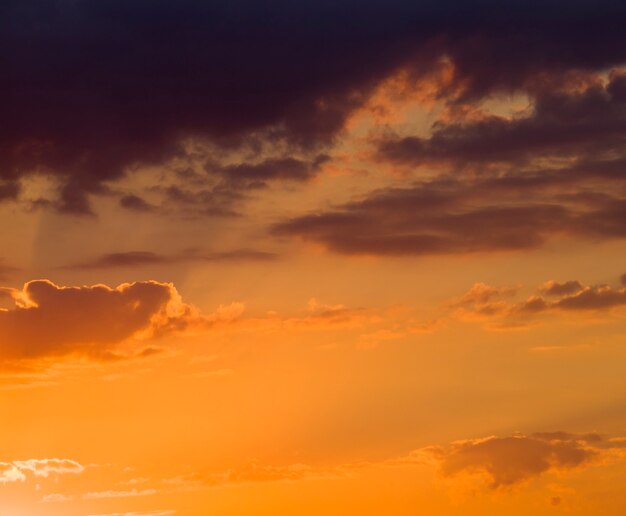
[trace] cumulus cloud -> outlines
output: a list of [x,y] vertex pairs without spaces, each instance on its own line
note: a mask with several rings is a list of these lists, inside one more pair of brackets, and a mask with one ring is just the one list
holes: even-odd
[[114,288],[103,285],[72,287],[59,286],[46,279],[27,282],[22,289],[4,289],[14,298],[15,308],[0,310],[0,355],[5,361],[74,354],[103,359],[122,357],[125,353],[118,353],[120,344],[132,338],[142,340],[172,332],[186,331],[196,327],[207,328],[239,316],[243,306],[221,307],[216,313],[203,315],[193,306],[183,302],[173,284],[148,281],[122,284]]
[[586,466],[599,459],[606,443],[599,435],[580,436],[562,432],[545,432],[529,435],[517,435],[509,437],[492,437],[454,442],[447,446],[436,446],[425,448],[419,451],[418,455],[423,454],[434,459],[442,476],[447,477],[454,477],[462,473],[484,475],[490,487],[494,489],[512,486],[553,471],[564,471]]
[[[189,335],[212,331],[268,331],[307,331],[341,329],[361,329],[384,321],[382,312],[365,308],[351,307],[341,304],[325,304],[310,298],[306,309],[290,314],[282,314],[272,311],[260,316],[244,317],[245,305],[239,302],[221,305],[213,312],[204,313],[194,306],[184,302],[173,284],[149,281],[122,284],[114,288],[104,285],[70,287],[57,285],[47,279],[27,282],[22,289],[2,288],[0,294],[12,300],[14,307],[0,310],[0,359],[8,366],[30,360],[64,356],[76,356],[99,360],[148,357],[163,350],[150,342],[167,335]],[[200,259],[225,260],[249,259],[246,250],[242,256],[227,255],[205,256]],[[36,376],[17,377],[25,383]]]
[[16,307],[0,312],[0,334],[2,342],[2,353],[3,357],[30,358],[45,355],[59,355],[76,352],[105,356],[117,344],[141,331],[149,330],[158,325],[174,310],[186,310],[179,302],[179,297],[173,285],[154,282],[141,282],[121,285],[116,288],[99,285],[88,287],[62,287],[46,280],[35,280],[25,284],[22,289],[11,291]]

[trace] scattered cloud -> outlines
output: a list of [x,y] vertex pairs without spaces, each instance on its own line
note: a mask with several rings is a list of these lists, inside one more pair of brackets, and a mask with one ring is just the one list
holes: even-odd
[[372,140],[377,147],[371,167],[390,166],[404,172],[403,186],[375,189],[353,200],[280,221],[271,229],[275,235],[294,237],[321,245],[333,252],[346,255],[398,256],[532,250],[560,238],[572,238],[593,241],[626,238],[623,221],[626,211],[626,72],[620,68],[607,73],[576,74],[561,84],[547,83],[532,92],[530,108],[514,116],[488,114],[475,118],[437,121],[426,136],[393,136],[388,129]]
[[[217,474],[204,475],[193,473],[162,480],[163,485],[179,490],[199,490],[236,484],[295,481],[324,478],[329,479],[339,479],[351,477],[360,471],[375,468],[414,467],[433,467],[442,479],[453,479],[464,475],[483,480],[487,488],[493,490],[506,489],[552,473],[566,473],[604,465],[624,458],[624,439],[607,437],[596,433],[578,434],[561,431],[550,431],[527,434],[517,434],[503,437],[493,436],[482,438],[456,441],[444,446],[435,445],[416,449],[402,456],[371,462],[354,462],[325,467],[296,464],[281,466],[263,465],[255,462]],[[560,492],[567,490],[561,486]]]
[[46,478],[53,476],[68,474],[78,474],[84,471],[84,466],[77,462],[69,459],[55,459],[31,459],[23,461],[0,462],[0,484],[26,481],[29,476],[35,478]]
[[[426,165],[439,167],[445,165],[457,168],[479,167],[488,170],[493,164],[522,168],[516,175],[521,179],[529,172],[527,167],[547,158],[567,158],[572,162],[594,159],[603,163],[605,167],[591,167],[586,173],[593,176],[609,177],[618,171],[611,171],[611,165],[623,165],[623,145],[626,134],[626,97],[623,93],[626,75],[621,69],[615,69],[605,84],[601,74],[576,78],[578,88],[572,91],[562,84],[552,88],[547,85],[534,93],[532,109],[514,117],[486,115],[478,119],[444,122],[435,125],[432,134],[425,138],[410,136],[402,138],[389,138],[379,143],[379,157],[393,162],[418,166]],[[570,180],[580,179],[580,170],[576,170]]]
[[147,489],[139,490],[134,488],[130,490],[115,490],[97,491],[89,492],[83,495],[81,499],[87,500],[111,498],[119,498],[138,497],[154,495],[158,492],[156,489]]
[[586,286],[575,279],[564,282],[548,281],[540,288],[538,293],[521,300],[516,299],[516,290],[507,288],[499,289],[480,283],[476,284],[458,300],[450,304],[456,316],[466,320],[481,320],[487,322],[492,329],[514,329],[526,326],[539,316],[546,314],[588,313],[597,316],[601,314],[610,315],[613,309],[626,306],[626,288],[607,285],[598,285]]
[[597,434],[578,435],[565,432],[541,432],[529,435],[516,435],[508,437],[491,436],[486,438],[452,442],[447,446],[432,446],[413,452],[417,456],[426,456],[434,460],[440,474],[446,478],[455,477],[461,474],[480,475],[486,479],[488,486],[492,489],[506,488],[555,471],[570,471],[596,464],[600,464],[610,450],[615,449],[611,441]]

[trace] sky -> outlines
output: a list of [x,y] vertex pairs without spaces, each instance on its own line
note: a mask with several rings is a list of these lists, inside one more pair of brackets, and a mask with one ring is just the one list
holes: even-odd
[[626,5],[623,1],[365,0],[358,2],[319,0],[5,0],[0,5],[0,337],[0,516],[228,516],[289,515],[610,516],[626,514],[626,54]]

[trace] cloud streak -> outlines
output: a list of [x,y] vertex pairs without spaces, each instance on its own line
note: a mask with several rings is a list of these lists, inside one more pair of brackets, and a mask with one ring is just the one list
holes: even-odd
[[626,197],[621,197],[617,188],[614,194],[601,192],[584,194],[576,189],[570,193],[530,191],[508,184],[507,177],[467,182],[455,178],[441,179],[418,183],[408,188],[391,188],[375,191],[361,199],[341,205],[334,209],[296,217],[278,223],[271,229],[274,235],[280,237],[292,237],[320,245],[333,252],[346,255],[401,256],[439,255],[531,250],[545,245],[547,241],[562,238],[573,238],[594,241],[626,238],[626,230],[622,222],[626,211]]
[[0,462],[0,484],[19,482],[25,482],[29,476],[35,478],[47,478],[51,476],[70,474],[78,474],[84,471],[84,466],[77,462],[69,459],[62,459],[55,458],[51,459],[31,459],[23,461],[16,461],[5,463]]
[[192,249],[176,254],[169,255],[148,251],[132,251],[107,253],[86,261],[66,266],[69,269],[102,269],[131,268],[173,264],[189,262],[212,262],[235,263],[250,261],[271,261],[277,258],[276,254],[270,252],[253,249],[243,248],[231,250],[206,252],[198,249]]

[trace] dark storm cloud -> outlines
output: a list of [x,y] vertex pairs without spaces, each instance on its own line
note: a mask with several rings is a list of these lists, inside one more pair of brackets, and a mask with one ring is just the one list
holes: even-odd
[[[316,148],[331,141],[349,116],[380,81],[402,67],[419,74],[445,55],[455,64],[455,87],[462,87],[462,98],[477,98],[493,91],[509,91],[527,88],[532,78],[543,72],[553,74],[573,69],[598,70],[626,61],[626,35],[622,29],[626,7],[622,1],[569,2],[566,10],[560,0],[515,4],[484,0],[447,0],[438,2],[366,1],[357,3],[303,0],[299,2],[217,1],[35,0],[27,2],[7,1],[0,6],[0,57],[4,67],[0,80],[0,108],[4,122],[0,129],[0,176],[12,184],[26,173],[54,174],[60,181],[60,209],[81,214],[90,210],[86,194],[103,192],[103,183],[119,178],[127,168],[139,164],[160,164],[185,152],[180,143],[185,138],[208,139],[221,146],[237,146],[251,135],[263,132],[270,141],[282,140],[302,148]],[[231,172],[268,177],[269,169],[249,167]],[[621,79],[610,86],[614,99],[624,95],[624,85]],[[302,169],[286,167],[280,178],[307,175]],[[142,210],[142,203],[126,199],[126,208]]]

